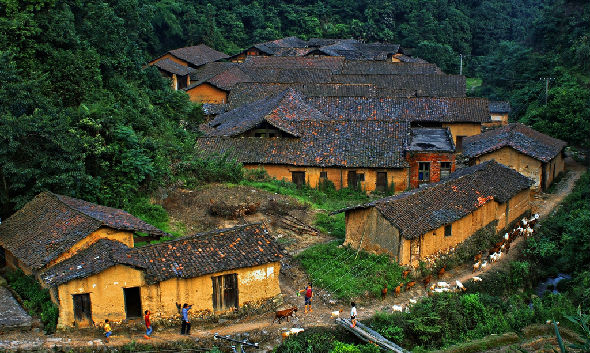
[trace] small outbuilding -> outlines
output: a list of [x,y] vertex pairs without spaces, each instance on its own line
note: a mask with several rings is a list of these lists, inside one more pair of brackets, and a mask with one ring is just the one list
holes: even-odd
[[469,158],[471,166],[490,160],[494,160],[512,168],[535,181],[532,188],[538,191],[547,189],[551,184],[557,175],[564,171],[564,150],[566,142],[541,133],[525,125],[518,123],[513,123],[478,135],[467,137],[464,144],[463,155]]
[[409,178],[411,187],[415,188],[423,184],[434,183],[449,176],[455,169],[455,147],[451,133],[449,128],[412,128],[410,141],[406,155],[406,159],[409,164]]
[[446,180],[404,193],[374,201],[369,203],[344,209],[338,212],[345,212],[346,228],[345,244],[354,248],[372,252],[388,254],[401,264],[415,266],[426,257],[451,248],[462,242],[492,222],[497,221],[497,232],[530,210],[530,190],[531,180],[512,169],[493,161],[488,161],[476,166],[464,168],[450,175]]

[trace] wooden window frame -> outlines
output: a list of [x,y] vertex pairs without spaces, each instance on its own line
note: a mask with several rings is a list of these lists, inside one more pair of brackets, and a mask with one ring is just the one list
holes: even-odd
[[[418,163],[418,181],[421,183],[430,183],[431,179],[431,162],[421,161],[419,162]],[[421,170],[421,166],[428,166],[427,170]],[[424,173],[427,173],[428,177],[426,180],[424,177]],[[421,179],[420,175],[421,171],[423,174]]]

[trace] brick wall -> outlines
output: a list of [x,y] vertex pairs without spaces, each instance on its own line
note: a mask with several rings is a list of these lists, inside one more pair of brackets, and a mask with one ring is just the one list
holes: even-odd
[[410,186],[414,188],[418,187],[420,185],[419,174],[419,162],[430,162],[430,183],[440,181],[441,162],[451,162],[451,172],[455,171],[455,156],[451,153],[439,153],[417,152],[410,152],[406,154],[406,159],[410,165]]

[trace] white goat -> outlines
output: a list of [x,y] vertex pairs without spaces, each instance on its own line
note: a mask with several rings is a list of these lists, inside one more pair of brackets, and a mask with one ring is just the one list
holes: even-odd
[[482,280],[482,278],[476,276],[472,278],[474,282],[481,282]]

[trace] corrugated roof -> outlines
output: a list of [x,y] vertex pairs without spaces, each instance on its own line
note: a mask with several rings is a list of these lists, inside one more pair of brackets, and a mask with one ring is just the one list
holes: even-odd
[[463,154],[469,158],[473,158],[484,154],[489,153],[504,147],[510,147],[528,156],[544,162],[548,162],[557,156],[567,144],[563,141],[541,133],[525,125],[518,123],[514,123],[477,135],[466,137],[463,141]]
[[533,181],[510,168],[493,161],[489,161],[472,167],[461,169],[440,182],[397,195],[374,201],[366,204],[343,209],[336,212],[342,212],[375,207],[383,217],[399,230],[401,235],[407,239],[414,239],[428,232],[461,219],[485,204],[494,200],[500,203],[504,203],[522,191],[527,189],[532,185]]

